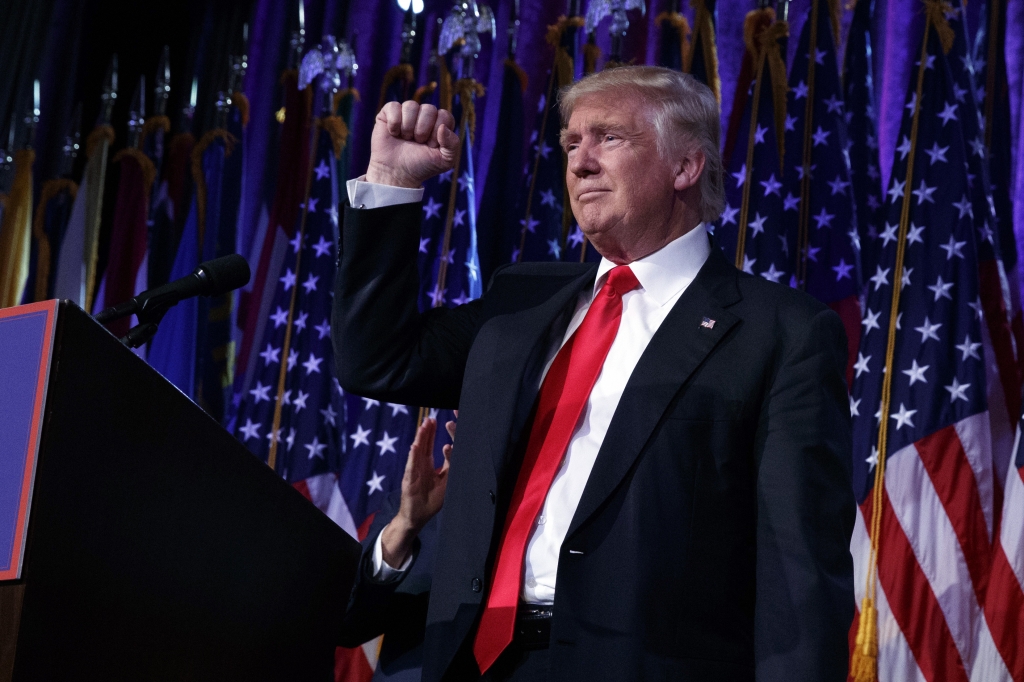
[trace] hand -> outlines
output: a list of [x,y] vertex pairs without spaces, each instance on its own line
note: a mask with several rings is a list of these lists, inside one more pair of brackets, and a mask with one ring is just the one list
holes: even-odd
[[[383,529],[381,541],[383,559],[388,565],[396,568],[402,565],[411,550],[414,539],[430,519],[441,509],[445,493],[452,449],[452,443],[442,447],[445,460],[441,468],[435,469],[433,465],[433,452],[437,421],[428,417],[420,426],[410,450],[402,482],[399,514]],[[454,441],[455,422],[449,421],[445,426]]]
[[428,104],[421,105],[414,101],[407,101],[401,104],[394,102],[387,103],[377,115],[371,141],[371,156],[366,176],[367,182],[410,188],[418,188],[428,179],[453,168],[459,148],[459,137],[453,131],[455,124],[453,116],[450,112]]

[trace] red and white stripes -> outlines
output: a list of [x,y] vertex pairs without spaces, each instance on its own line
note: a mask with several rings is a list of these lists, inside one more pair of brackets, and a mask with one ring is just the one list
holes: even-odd
[[[994,682],[1024,680],[1024,596],[1019,589],[1024,572],[1024,481],[1017,475],[1016,488],[1008,491],[1001,535],[1011,535],[1017,544],[992,546],[998,517],[989,415],[985,412],[960,421],[892,454],[887,463],[880,538],[878,572],[879,682],[903,682],[908,680]],[[871,516],[871,497],[860,509],[851,545],[854,560],[857,603],[863,598],[870,551],[866,520]],[[1006,573],[1013,574],[1013,585],[1006,585]],[[999,609],[995,601],[1006,602],[1011,608]]]

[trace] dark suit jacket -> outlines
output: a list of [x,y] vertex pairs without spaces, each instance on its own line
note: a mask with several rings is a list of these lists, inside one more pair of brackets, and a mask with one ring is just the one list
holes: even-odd
[[[850,482],[851,434],[845,371],[846,339],[838,315],[807,295],[739,272],[716,249],[657,331],[628,381],[560,552],[551,639],[552,680],[845,681],[848,634],[854,606],[850,544],[855,508]],[[340,382],[346,390],[392,402],[460,409],[457,453],[453,460],[433,568],[425,632],[424,681],[474,679],[471,647],[503,522],[523,452],[545,352],[564,332],[581,289],[594,285],[594,264],[524,263],[500,268],[483,298],[457,308],[417,312],[417,255],[421,207],[409,204],[369,210],[345,210],[332,328]]]

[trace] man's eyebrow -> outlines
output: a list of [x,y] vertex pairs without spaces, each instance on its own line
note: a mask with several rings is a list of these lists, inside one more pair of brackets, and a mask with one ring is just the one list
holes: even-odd
[[[588,134],[600,135],[610,132],[620,133],[624,136],[630,136],[634,133],[628,127],[620,123],[611,122],[595,121],[587,125],[584,132]],[[563,149],[569,142],[579,140],[582,136],[581,132],[571,131],[567,128],[563,128],[560,133],[559,141]]]

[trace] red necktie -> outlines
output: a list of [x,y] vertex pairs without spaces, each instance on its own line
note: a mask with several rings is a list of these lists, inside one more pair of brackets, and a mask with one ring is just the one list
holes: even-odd
[[512,641],[521,585],[525,551],[535,522],[611,346],[617,334],[622,312],[622,296],[640,285],[628,266],[617,266],[610,271],[607,280],[594,299],[580,326],[558,352],[542,384],[525,456],[516,483],[503,531],[484,612],[474,642],[474,654],[481,671],[485,672]]

